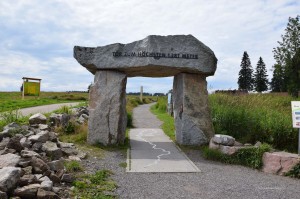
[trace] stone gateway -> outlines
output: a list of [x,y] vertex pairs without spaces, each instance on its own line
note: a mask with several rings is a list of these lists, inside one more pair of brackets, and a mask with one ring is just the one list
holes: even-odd
[[174,92],[174,113],[176,132],[176,140],[179,144],[188,145],[200,145],[208,143],[210,139],[214,134],[210,112],[208,105],[208,98],[206,78],[208,76],[214,75],[217,64],[217,59],[212,50],[197,39],[191,35],[182,35],[162,36],[150,35],[144,39],[126,44],[117,43],[97,48],[74,46],[74,56],[77,61],[88,70],[95,75],[94,83],[91,87],[90,92],[90,115],[89,124],[88,143],[93,144],[100,143],[104,145],[119,144],[124,143],[127,119],[126,116],[126,87],[127,77],[141,76],[148,77],[161,77],[174,76],[173,90]]

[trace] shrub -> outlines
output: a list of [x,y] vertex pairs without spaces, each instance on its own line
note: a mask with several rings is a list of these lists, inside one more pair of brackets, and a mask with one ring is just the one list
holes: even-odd
[[300,178],[300,163],[299,163],[293,167],[290,171],[285,174],[287,176],[293,177],[296,178]]
[[133,123],[132,112],[127,112],[127,126],[128,128],[132,128],[133,127]]
[[224,154],[217,150],[213,149],[209,149],[208,147],[204,147],[202,151],[205,158],[210,160],[219,161],[226,163],[233,164],[237,164],[247,166],[256,169],[260,169],[262,166],[262,157],[265,152],[269,152],[271,150],[271,146],[267,144],[262,144],[261,146],[257,147],[249,147],[238,150],[238,152],[231,156]]

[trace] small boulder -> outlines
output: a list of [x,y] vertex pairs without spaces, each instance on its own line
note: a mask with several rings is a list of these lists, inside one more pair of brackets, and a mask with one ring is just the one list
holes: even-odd
[[6,147],[12,149],[17,150],[15,151],[20,152],[22,150],[23,150],[24,147],[21,145],[20,140],[21,140],[23,136],[21,135],[17,135],[13,137],[12,137],[8,143]]
[[61,122],[62,114],[58,114],[52,113],[49,118],[51,126],[56,126],[56,127],[60,126]]
[[50,168],[50,170],[55,171],[55,172],[61,170],[65,169],[64,168],[64,161],[61,159],[59,160],[52,161],[47,163]]
[[37,199],[60,199],[60,197],[56,194],[54,192],[43,190],[45,189],[42,188],[38,189],[37,195]]
[[51,158],[53,160],[57,160],[61,158],[62,156],[62,152],[60,148],[58,148],[56,143],[49,141],[48,141],[42,145],[42,149],[45,153],[46,151],[47,156]]
[[23,175],[20,179],[18,185],[22,187],[22,186],[26,186],[30,184],[38,183],[38,180],[35,175],[30,174],[28,175]]
[[47,120],[46,116],[42,115],[44,114],[38,113],[33,115],[29,118],[29,121],[30,125],[46,124]]
[[72,183],[75,179],[71,174],[63,174],[62,178],[61,179],[62,182]]
[[5,148],[9,142],[10,140],[10,138],[8,137],[4,138],[0,143],[0,150],[6,149]]
[[17,165],[20,161],[21,157],[17,155],[9,153],[8,154],[2,155],[0,155],[0,168],[7,167],[11,167],[9,166],[13,167]]
[[21,138],[20,143],[23,148],[29,148],[33,145],[32,144],[26,137],[22,137],[24,138]]
[[33,157],[31,160],[31,166],[32,166],[35,173],[40,173],[40,174],[45,172],[46,171],[50,169],[48,165],[41,159],[36,157]]
[[15,189],[14,194],[16,196],[18,196],[22,198],[36,198],[38,189],[39,189],[41,185],[39,184],[30,184],[30,185],[22,187],[18,187],[20,188]]
[[50,180],[45,180],[47,181],[42,181],[41,186],[41,188],[47,191],[51,191],[53,187],[53,182]]
[[36,142],[40,142],[44,143],[44,142],[48,141],[49,137],[49,132],[47,131],[42,131],[40,132],[35,135],[33,135],[27,138],[32,142],[34,143]]
[[226,135],[216,134],[212,139],[214,143],[226,146],[233,146],[235,142],[235,138],[231,137],[233,136]]
[[7,192],[11,191],[12,190],[16,187],[18,182],[20,178],[21,169],[20,168],[12,167],[5,167],[1,169],[0,170],[0,191]]
[[25,174],[29,175],[32,174],[32,166],[28,166],[21,169],[23,170]]
[[37,153],[33,151],[27,150],[22,150],[21,153],[21,157],[25,158],[29,158],[36,157],[41,158],[41,156]]
[[37,142],[32,145],[32,150],[39,153],[41,152],[43,143],[41,142]]
[[60,183],[61,180],[60,179],[56,174],[52,173],[51,173],[49,177],[52,182],[55,183]]
[[220,144],[215,144],[217,143],[213,142],[213,138],[211,138],[209,144],[209,148],[211,149],[215,149],[216,150],[220,148]]
[[49,126],[46,124],[39,124],[38,126],[39,130],[44,131],[50,130]]
[[7,199],[8,198],[6,193],[1,191],[0,192],[0,199]]
[[265,152],[263,155],[263,171],[267,173],[270,173],[279,175],[283,175],[292,169],[293,167],[299,163],[300,163],[300,157],[296,154],[289,153],[285,152],[272,152],[274,153]]

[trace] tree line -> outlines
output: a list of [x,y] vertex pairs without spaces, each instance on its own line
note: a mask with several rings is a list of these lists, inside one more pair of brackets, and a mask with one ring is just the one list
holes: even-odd
[[279,46],[273,49],[274,57],[276,62],[273,67],[273,77],[269,83],[268,78],[266,66],[261,56],[257,63],[255,71],[253,70],[249,56],[247,52],[245,51],[242,58],[241,64],[241,68],[239,72],[238,85],[240,90],[255,91],[259,92],[266,91],[269,89],[273,92],[289,92],[292,96],[297,97],[300,90],[300,25],[299,21],[300,15],[294,18],[290,17],[285,31],[284,35],[281,36],[282,41],[278,41]]

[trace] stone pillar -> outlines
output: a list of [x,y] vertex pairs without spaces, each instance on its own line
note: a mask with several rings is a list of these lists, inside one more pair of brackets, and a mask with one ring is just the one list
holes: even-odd
[[206,77],[202,75],[196,74],[180,73],[174,77],[173,88],[174,115],[175,120],[176,136],[176,140],[179,144],[186,145],[202,145],[208,143],[210,139],[214,134],[213,126],[208,103],[208,97]]
[[99,143],[104,145],[119,144],[124,143],[126,127],[127,125],[126,102],[126,88],[127,76],[121,72],[104,70],[100,70],[95,73],[94,82],[90,89],[90,104],[89,102],[90,113],[88,127],[89,130],[87,138],[87,142],[90,144],[95,144]]

